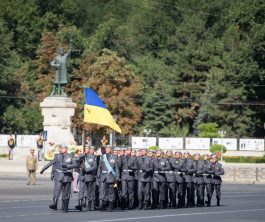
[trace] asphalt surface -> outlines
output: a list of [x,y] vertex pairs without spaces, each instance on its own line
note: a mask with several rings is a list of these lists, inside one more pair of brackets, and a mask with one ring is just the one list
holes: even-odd
[[[73,194],[70,204],[70,212],[63,214],[60,210],[56,211],[49,210],[48,206],[51,202],[52,196],[52,182],[45,178],[38,179],[37,185],[33,186],[27,186],[25,179],[12,177],[0,177],[0,222],[14,222],[12,221],[26,222],[36,221],[40,222],[45,221],[58,222],[65,221],[86,222],[129,221],[136,222],[140,221],[161,222],[185,221],[194,222],[192,221],[201,222],[212,221],[216,222],[223,221],[227,222],[258,221],[265,221],[265,185],[245,185],[223,184],[221,206],[217,208],[215,198],[213,198],[213,207],[178,209],[150,210],[135,210],[129,211],[115,210],[112,212],[103,212],[97,211],[91,212],[87,211],[79,212],[73,209],[77,201],[77,194]],[[60,202],[59,208],[62,206]]]

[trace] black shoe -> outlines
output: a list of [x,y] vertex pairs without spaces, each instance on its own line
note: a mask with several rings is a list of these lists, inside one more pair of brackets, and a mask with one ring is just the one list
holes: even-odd
[[141,210],[143,208],[142,201],[139,201],[138,211],[139,210]]
[[147,210],[148,208],[148,202],[144,202],[143,210]]
[[217,198],[217,206],[220,206],[220,198]]
[[88,201],[87,207],[88,205],[88,210],[91,211],[91,209],[92,201]]
[[128,209],[131,210],[133,207],[133,199],[129,199]]
[[63,212],[67,213],[68,212],[69,200],[62,200],[63,204],[62,211],[63,209]]
[[206,206],[209,207],[211,206],[211,196],[209,195],[207,195],[207,201],[204,202],[208,205]]
[[109,200],[108,212],[111,212],[113,209],[113,202],[110,202]]
[[165,202],[161,201],[160,200],[159,209],[164,209],[164,203]]
[[95,200],[92,200],[91,203],[91,211],[95,211]]
[[82,206],[83,207],[85,208],[86,206],[87,199],[85,196]]
[[104,203],[105,205],[104,201],[100,200],[99,206],[99,210],[104,210],[105,208]]
[[79,204],[75,206],[75,210],[76,209],[80,211],[82,211],[83,201],[83,199],[80,199],[78,203]]
[[57,199],[53,199],[53,204],[50,204],[49,207],[50,209],[57,210],[57,206],[58,200]]

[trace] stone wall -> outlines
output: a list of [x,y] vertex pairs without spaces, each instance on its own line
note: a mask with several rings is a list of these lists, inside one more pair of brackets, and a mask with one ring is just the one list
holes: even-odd
[[265,164],[246,164],[224,163],[223,166],[225,171],[225,175],[223,177],[222,175],[223,182],[227,183],[231,183],[258,184],[265,184]]

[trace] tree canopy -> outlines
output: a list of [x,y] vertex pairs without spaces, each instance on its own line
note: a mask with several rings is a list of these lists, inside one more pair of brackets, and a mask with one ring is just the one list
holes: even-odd
[[73,121],[76,128],[83,128],[100,131],[100,127],[84,125],[82,119],[83,87],[88,86],[96,91],[113,114],[117,116],[117,120],[124,133],[142,133],[144,128],[152,128],[152,134],[165,136],[184,135],[198,135],[202,124],[214,123],[227,132],[227,136],[264,136],[265,108],[265,2],[261,0],[250,1],[234,0],[230,1],[222,0],[203,1],[193,0],[118,0],[74,0],[45,0],[0,0],[0,132],[5,133],[13,132],[24,133],[36,133],[42,130],[42,119],[39,104],[51,91],[54,72],[50,64],[59,46],[67,49],[70,36],[74,39],[73,52],[68,64],[69,83],[66,87],[66,91],[78,105]]

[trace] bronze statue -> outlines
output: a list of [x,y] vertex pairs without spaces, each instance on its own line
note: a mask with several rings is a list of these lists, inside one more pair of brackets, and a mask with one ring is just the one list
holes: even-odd
[[[64,91],[64,86],[68,83],[67,76],[67,66],[66,68],[67,63],[67,59],[71,52],[72,48],[72,39],[71,37],[70,42],[69,48],[67,52],[68,53],[64,53],[64,49],[62,47],[58,49],[58,54],[53,60],[51,63],[51,66],[54,66],[56,70],[54,83],[53,90],[51,94],[51,96],[54,95],[59,95],[66,96],[65,92]],[[56,92],[57,90],[57,94]]]

